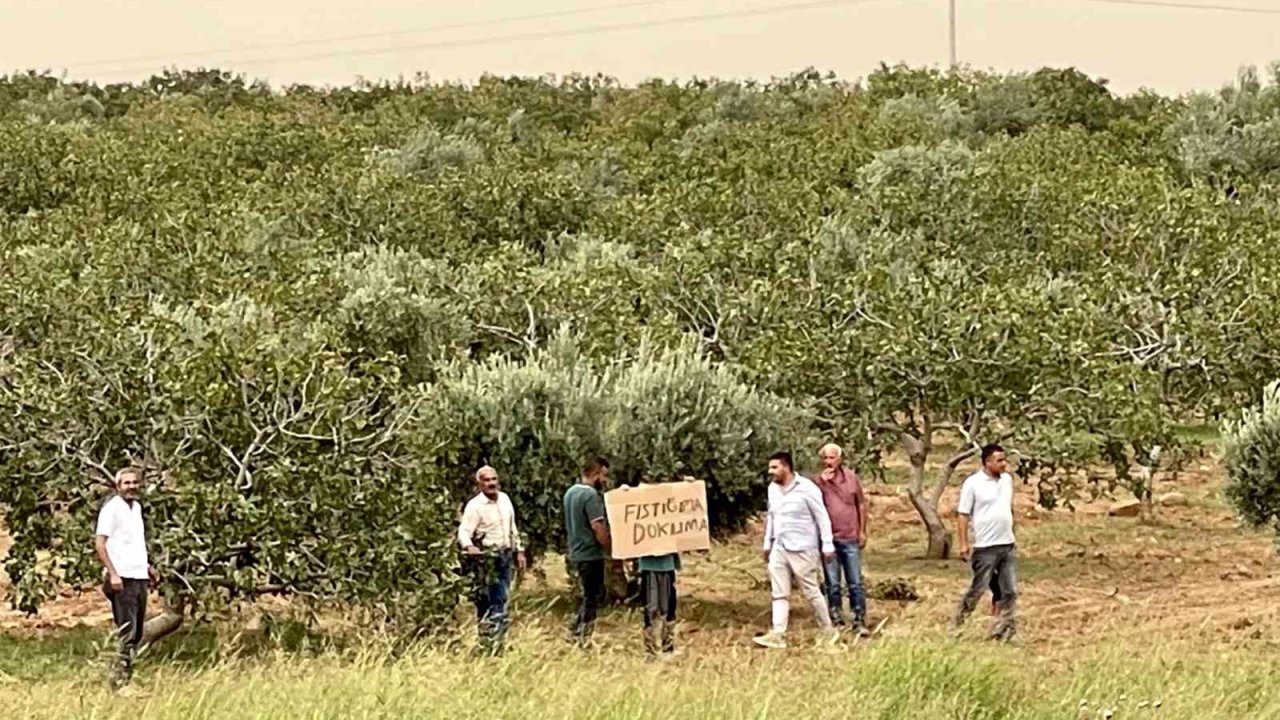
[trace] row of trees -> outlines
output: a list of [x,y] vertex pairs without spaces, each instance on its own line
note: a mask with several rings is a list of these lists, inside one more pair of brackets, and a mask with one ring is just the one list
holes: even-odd
[[477,464],[497,464],[521,508],[533,549],[559,546],[558,500],[585,455],[606,453],[625,480],[706,477],[717,532],[737,530],[761,505],[760,459],[776,446],[811,447],[821,437],[843,442],[874,473],[882,453],[898,448],[911,460],[909,495],[924,521],[931,557],[950,552],[938,501],[976,443],[1006,438],[1049,505],[1120,483],[1149,498],[1149,469],[1180,445],[1179,426],[1235,408],[1278,372],[1280,345],[1265,323],[1280,309],[1280,254],[1270,242],[1278,215],[1269,140],[1280,109],[1276,87],[1248,75],[1224,93],[1173,99],[1144,94],[1123,98],[1072,70],[1008,76],[885,68],[858,84],[807,73],[765,84],[651,82],[629,89],[603,78],[487,79],[472,87],[425,83],[275,91],[221,72],[173,73],[138,84],[102,87],[31,74],[0,79],[0,465],[10,478],[0,502],[15,543],[6,562],[16,604],[33,611],[59,584],[93,577],[85,537],[112,467],[135,460],[157,473],[149,520],[172,596],[208,607],[270,591],[360,606],[415,627],[446,614],[455,600],[448,531]]

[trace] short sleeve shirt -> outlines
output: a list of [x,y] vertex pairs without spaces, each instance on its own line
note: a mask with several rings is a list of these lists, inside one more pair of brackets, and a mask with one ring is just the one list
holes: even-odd
[[984,471],[978,471],[966,479],[962,487],[957,512],[970,516],[974,542],[972,547],[979,548],[1015,544],[1013,529],[1012,500],[1013,495],[1012,478],[1007,472],[997,479],[992,478]]
[[592,521],[606,519],[604,503],[600,494],[594,487],[581,483],[576,483],[566,491],[563,500],[564,523],[568,542],[568,557],[571,562],[582,562],[606,559],[606,553],[596,538],[592,528]]
[[129,503],[117,494],[104,504],[99,513],[95,535],[107,537],[106,546],[108,557],[120,577],[125,579],[148,580],[148,557],[145,539],[145,527],[140,503],[136,501]]

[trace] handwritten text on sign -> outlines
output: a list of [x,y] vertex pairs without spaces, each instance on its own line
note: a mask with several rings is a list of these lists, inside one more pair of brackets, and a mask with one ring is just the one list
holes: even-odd
[[605,494],[606,509],[612,537],[612,556],[617,560],[710,548],[710,542],[705,481],[654,484],[615,489]]

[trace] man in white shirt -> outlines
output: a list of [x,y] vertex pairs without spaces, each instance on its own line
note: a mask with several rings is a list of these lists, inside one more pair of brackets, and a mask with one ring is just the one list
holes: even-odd
[[139,501],[142,485],[142,473],[134,468],[119,470],[114,479],[117,492],[100,509],[95,532],[95,548],[97,556],[104,567],[104,592],[110,603],[118,637],[118,653],[111,680],[113,687],[118,690],[125,688],[131,679],[136,648],[142,638],[146,609],[148,588],[159,580],[148,559],[144,521]]
[[526,557],[516,522],[514,507],[508,495],[500,491],[498,474],[494,468],[485,465],[476,472],[476,485],[479,492],[465,505],[458,531],[458,540],[473,576],[473,600],[476,607],[481,649],[494,654],[501,653],[509,619],[507,609],[513,562],[521,572],[526,569]]
[[772,480],[768,490],[768,510],[762,553],[768,564],[772,595],[772,628],[767,634],[753,638],[755,644],[769,648],[785,648],[790,609],[789,598],[794,580],[809,603],[826,642],[835,638],[827,602],[821,587],[819,575],[823,563],[833,559],[835,552],[831,523],[820,491],[812,481],[795,473],[791,454],[780,451],[769,458],[768,472]]
[[[972,581],[961,601],[953,624],[958,629],[972,612],[989,585],[998,587],[997,618],[991,637],[1006,642],[1012,641],[1016,634],[1016,552],[1012,513],[1013,484],[1011,475],[1007,471],[1007,458],[1003,448],[993,444],[983,448],[981,452],[982,469],[966,479],[962,487],[958,508],[960,553],[962,558],[971,561]],[[969,537],[970,527],[973,535],[972,546]]]

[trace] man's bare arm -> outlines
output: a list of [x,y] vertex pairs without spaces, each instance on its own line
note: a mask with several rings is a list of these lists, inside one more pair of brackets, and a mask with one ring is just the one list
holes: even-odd
[[605,520],[602,518],[591,521],[592,530],[598,543],[608,552],[611,548],[611,540],[609,530]]
[[958,539],[961,558],[967,560],[969,553],[969,525],[970,517],[966,514],[961,513],[957,515],[958,521]]
[[110,558],[106,546],[108,538],[103,535],[95,535],[95,551],[100,561],[108,572],[108,581],[113,590],[118,591],[123,588],[123,583]]

